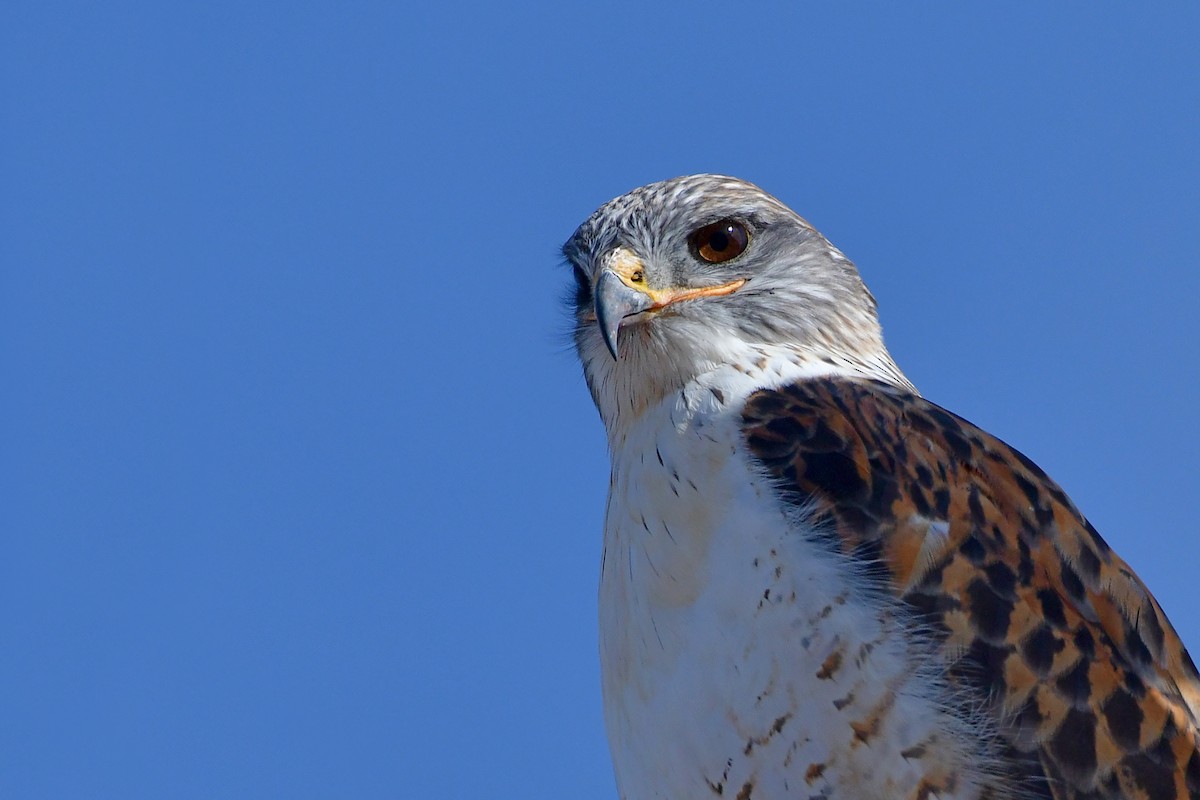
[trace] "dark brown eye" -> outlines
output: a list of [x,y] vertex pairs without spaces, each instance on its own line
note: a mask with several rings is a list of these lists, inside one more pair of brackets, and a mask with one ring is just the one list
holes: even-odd
[[689,242],[695,255],[706,262],[713,263],[721,263],[729,261],[743,253],[748,245],[749,235],[744,224],[736,220],[724,219],[698,229],[689,236]]
[[573,266],[573,272],[575,283],[574,301],[577,308],[583,308],[591,305],[592,301],[592,294],[590,280],[586,273],[578,266]]

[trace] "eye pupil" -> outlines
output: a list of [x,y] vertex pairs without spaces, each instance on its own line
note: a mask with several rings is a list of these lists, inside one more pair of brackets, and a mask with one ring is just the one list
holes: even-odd
[[721,263],[732,260],[744,252],[749,242],[749,234],[744,224],[736,220],[727,219],[699,228],[688,237],[694,255],[709,263]]

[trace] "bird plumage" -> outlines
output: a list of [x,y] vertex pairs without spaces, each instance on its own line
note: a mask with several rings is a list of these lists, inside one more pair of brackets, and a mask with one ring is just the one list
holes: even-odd
[[1049,478],[1017,451],[918,395],[884,348],[873,299],[846,257],[778,200],[736,178],[701,175],[645,186],[604,205],[563,248],[576,274],[576,346],[608,435],[612,464],[600,593],[601,653],[606,722],[622,797],[1031,798],[1200,798],[1200,677],[1181,642],[1152,596]]
[[1043,471],[1013,448],[930,402],[884,383],[819,379],[753,394],[743,408],[746,442],[794,503],[817,503],[840,552],[878,568],[879,581],[930,624],[953,679],[983,699],[1013,749],[1031,756],[1030,774],[1045,779],[1046,796],[1188,798],[1200,791],[1200,676],[1184,646],[1149,591]]

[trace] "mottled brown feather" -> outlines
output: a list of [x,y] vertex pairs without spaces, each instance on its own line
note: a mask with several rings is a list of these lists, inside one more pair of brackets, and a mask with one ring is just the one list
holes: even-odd
[[1025,456],[975,426],[916,395],[887,384],[867,380],[808,380],[750,396],[742,415],[748,448],[778,480],[789,501],[814,507],[836,534],[832,544],[853,557],[868,560],[890,590],[925,617],[939,638],[955,679],[983,695],[1014,755],[1025,754],[1055,800],[1137,798],[1164,800],[1200,797],[1200,677],[1183,644],[1150,592],[1077,510],[1061,489]]

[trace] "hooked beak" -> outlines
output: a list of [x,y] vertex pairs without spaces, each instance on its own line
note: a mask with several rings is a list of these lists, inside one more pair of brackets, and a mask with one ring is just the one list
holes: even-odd
[[625,318],[650,309],[655,302],[648,294],[627,285],[615,272],[606,269],[601,274],[594,287],[594,295],[596,318],[605,343],[614,360],[618,359],[618,331]]
[[656,311],[678,302],[705,297],[728,295],[738,290],[746,283],[746,279],[738,279],[723,285],[701,288],[657,291],[630,286],[622,276],[612,269],[604,269],[597,281],[593,290],[596,319],[606,346],[615,360],[619,358],[618,343],[618,333],[625,321],[642,313]]

